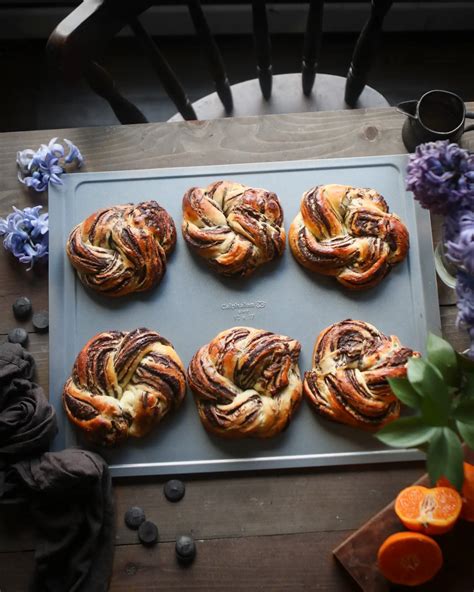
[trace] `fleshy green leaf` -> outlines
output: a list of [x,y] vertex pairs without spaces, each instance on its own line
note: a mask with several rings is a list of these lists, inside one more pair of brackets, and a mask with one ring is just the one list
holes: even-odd
[[474,399],[461,399],[451,415],[456,419],[462,422],[474,425]]
[[449,428],[438,428],[431,440],[427,457],[427,467],[432,485],[435,485],[438,479],[443,476],[449,480],[458,491],[461,491],[464,477],[463,466],[463,455],[461,443],[456,433]]
[[447,385],[443,380],[440,372],[426,360],[421,358],[411,358],[408,363],[407,368],[407,375],[410,382],[417,393],[422,397],[421,405],[422,415],[427,424],[442,426],[447,424],[451,403],[451,399]]
[[414,417],[402,418],[396,420],[388,424],[375,434],[380,441],[390,446],[406,448],[409,447],[415,447],[428,441],[435,433],[438,428],[426,425],[421,417],[415,415]]
[[389,378],[388,382],[392,390],[399,400],[406,405],[412,408],[419,408],[421,403],[421,399],[417,392],[414,389],[406,378]]
[[429,362],[439,370],[442,376],[447,383],[455,386],[459,384],[461,376],[459,371],[456,353],[452,346],[442,338],[430,333],[427,342],[427,352]]
[[469,424],[459,421],[456,421],[456,425],[462,438],[470,448],[474,450],[474,426],[472,422]]

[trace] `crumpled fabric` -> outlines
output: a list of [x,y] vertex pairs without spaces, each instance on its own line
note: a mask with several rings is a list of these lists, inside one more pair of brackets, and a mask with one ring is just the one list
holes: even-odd
[[38,540],[35,556],[35,571],[32,591],[37,592],[103,592],[107,590],[112,572],[114,551],[115,519],[111,480],[107,465],[101,457],[93,452],[77,449],[67,449],[59,452],[48,452],[36,458],[14,463],[9,473],[9,479],[16,480],[21,488],[29,492],[31,501],[30,509],[38,531]]
[[35,551],[35,571],[31,588],[32,592],[107,592],[112,571],[115,533],[115,515],[111,479],[107,464],[98,454],[80,449],[69,449],[58,452],[46,452],[57,431],[56,415],[40,387],[32,381],[35,365],[33,357],[18,344],[5,343],[0,345],[0,502],[27,501],[37,530],[37,547]]
[[23,458],[46,451],[50,442],[57,432],[57,422],[54,410],[46,398],[42,389],[31,380],[34,374],[35,364],[33,357],[18,344],[7,343],[0,344],[0,459],[10,463],[16,458]]

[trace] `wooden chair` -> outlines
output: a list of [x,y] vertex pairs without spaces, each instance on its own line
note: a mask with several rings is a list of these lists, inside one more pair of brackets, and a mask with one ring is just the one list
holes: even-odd
[[372,60],[377,48],[383,21],[394,0],[371,0],[370,15],[357,41],[346,78],[318,72],[321,44],[324,0],[309,0],[309,6],[300,74],[272,75],[271,48],[265,0],[252,0],[253,33],[255,46],[257,78],[230,86],[222,58],[205,16],[200,0],[184,0],[177,2],[187,6],[215,85],[215,92],[191,104],[179,80],[140,20],[140,15],[157,2],[152,0],[85,0],[59,24],[49,38],[47,52],[51,64],[60,71],[66,80],[84,76],[92,89],[109,102],[119,121],[124,124],[148,122],[145,115],[121,94],[112,78],[97,61],[111,39],[128,25],[141,44],[166,92],[179,112],[169,121],[204,119],[222,117],[354,108],[383,107],[390,105],[382,95],[366,84]]

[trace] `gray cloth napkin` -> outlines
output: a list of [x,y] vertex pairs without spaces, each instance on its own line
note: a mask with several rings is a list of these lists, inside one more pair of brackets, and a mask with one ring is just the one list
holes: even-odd
[[50,442],[57,432],[57,424],[54,410],[46,398],[42,389],[31,381],[34,373],[35,365],[34,358],[18,344],[7,343],[0,344],[0,460],[11,462],[16,458],[23,458],[46,451]]
[[35,572],[31,589],[35,592],[107,592],[112,571],[114,544],[114,508],[111,480],[107,464],[95,453],[78,449],[69,449],[54,453],[46,452],[52,439],[58,431],[55,413],[40,387],[31,381],[35,367],[34,358],[18,344],[5,343],[0,345],[0,502],[27,501],[38,533],[35,557]]
[[38,543],[35,554],[35,572],[32,590],[36,592],[104,592],[108,589],[113,563],[115,526],[114,509],[111,480],[107,465],[100,456],[92,452],[76,449],[68,449],[59,452],[45,453],[41,457],[15,463],[9,473],[9,479],[16,479],[21,486],[29,491],[31,502],[30,508],[38,531]]

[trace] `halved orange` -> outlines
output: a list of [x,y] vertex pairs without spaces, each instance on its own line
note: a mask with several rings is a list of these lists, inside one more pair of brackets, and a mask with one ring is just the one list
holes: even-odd
[[399,532],[388,537],[380,547],[378,553],[378,563],[381,573],[392,583],[410,586],[416,586],[424,583],[432,579],[442,566],[443,562],[442,552],[437,542],[423,534],[411,532]]
[[448,487],[436,487],[431,489],[420,486],[411,486],[401,491],[395,500],[395,512],[405,527],[410,530],[427,534],[441,534],[450,531],[458,519],[462,508],[462,498],[455,489]]
[[[462,503],[461,518],[462,518],[468,521],[474,522],[474,466],[464,461],[464,481],[461,494],[463,505]],[[437,481],[437,485],[440,486],[450,487],[454,488],[446,478],[443,477]]]

